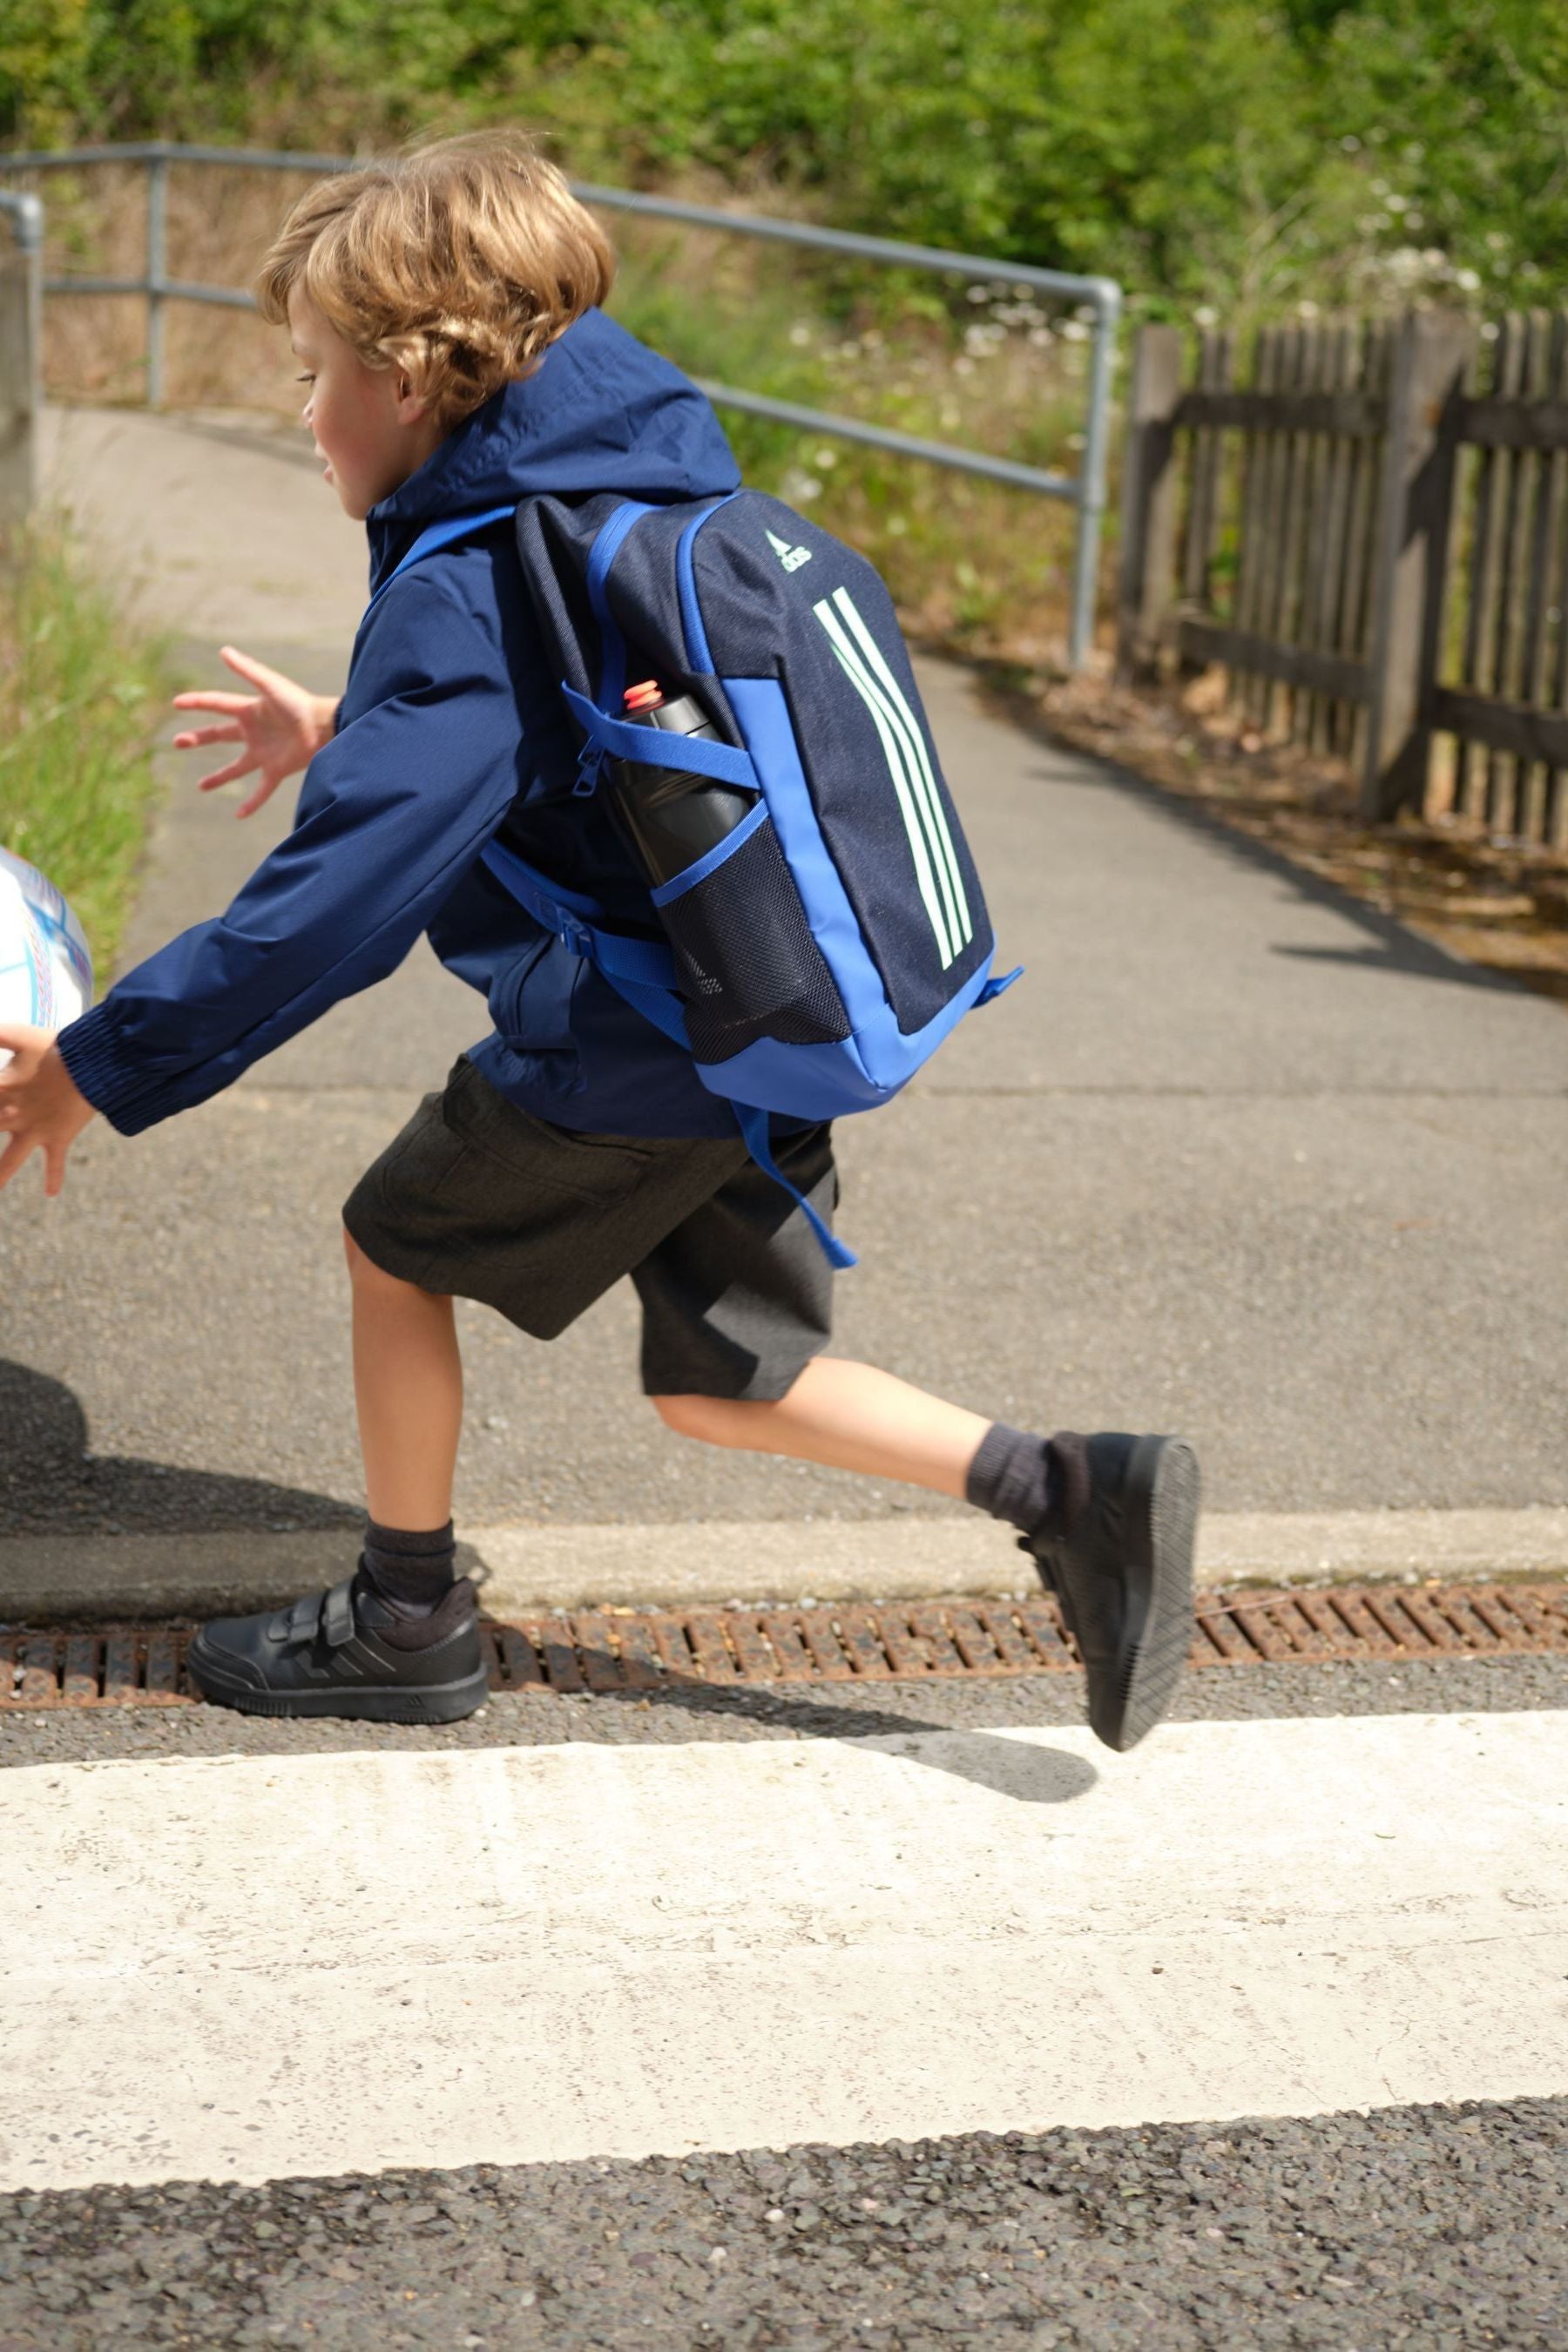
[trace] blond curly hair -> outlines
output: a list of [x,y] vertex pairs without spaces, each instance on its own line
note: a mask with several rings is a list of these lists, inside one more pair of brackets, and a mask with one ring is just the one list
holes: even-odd
[[563,176],[521,131],[494,129],[449,137],[324,179],[298,201],[263,259],[254,289],[262,315],[272,324],[288,324],[289,294],[297,287],[372,369],[400,369],[420,392],[440,429],[447,432],[508,381],[530,374],[546,350],[584,310],[606,297],[615,273],[612,248],[592,215],[573,196]]

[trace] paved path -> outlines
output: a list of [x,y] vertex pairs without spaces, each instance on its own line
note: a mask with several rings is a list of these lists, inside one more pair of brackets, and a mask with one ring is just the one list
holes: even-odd
[[[842,1284],[838,1343],[992,1413],[1037,1425],[1176,1427],[1199,1444],[1217,1526],[1315,1516],[1302,1566],[1403,1510],[1506,1512],[1496,1538],[1562,1559],[1568,1489],[1560,1401],[1568,1387],[1568,1254],[1563,1250],[1568,1030],[1559,1009],[1484,976],[1120,774],[988,717],[960,670],[931,662],[921,676],[1006,954],[1028,965],[1028,982],[974,1021],[896,1106],[843,1129],[844,1227],[865,1260]],[[337,1206],[360,1169],[484,1024],[476,1000],[419,949],[392,982],[340,1009],[216,1101],[132,1142],[90,1130],[58,1207],[25,1181],[0,1213],[9,1528],[0,1567],[13,1594],[98,1589],[151,1596],[198,1538],[217,1577],[280,1591],[342,1564],[359,1495]],[[643,1559],[668,1583],[690,1559],[737,1593],[757,1589],[745,1529],[765,1526],[766,1581],[792,1540],[798,1585],[864,1528],[882,1590],[905,1561],[1009,1580],[1010,1547],[937,1502],[808,1468],[698,1451],[666,1435],[636,1391],[634,1304],[625,1286],[548,1349],[475,1307],[462,1310],[471,1382],[458,1518],[527,1582],[526,1528],[617,1530],[615,1575]],[[215,645],[231,639],[326,687],[338,682],[364,590],[363,547],[299,442],[261,423],[85,412],[53,415],[53,476],[149,614],[184,633],[187,679],[219,681]],[[191,755],[163,755],[170,786],[129,951],[138,955],[222,903],[289,819],[289,792],[242,826],[224,798],[196,796]]]

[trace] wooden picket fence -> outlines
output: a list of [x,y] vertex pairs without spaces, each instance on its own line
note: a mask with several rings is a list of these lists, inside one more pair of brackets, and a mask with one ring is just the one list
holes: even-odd
[[1318,323],[1264,331],[1253,342],[1246,382],[1236,382],[1234,339],[1219,332],[1202,338],[1191,383],[1180,330],[1146,326],[1135,344],[1124,477],[1118,667],[1125,679],[1224,664],[1231,693],[1256,725],[1355,763],[1364,815],[1384,822],[1403,807],[1456,809],[1498,834],[1560,848],[1568,837],[1568,316],[1512,315],[1489,331],[1455,314],[1422,310],[1397,320]]

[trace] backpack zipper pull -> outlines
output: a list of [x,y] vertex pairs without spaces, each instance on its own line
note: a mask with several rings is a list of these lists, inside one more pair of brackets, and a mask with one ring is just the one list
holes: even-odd
[[584,745],[578,756],[573,797],[588,797],[594,794],[599,782],[606,755],[605,747],[591,738]]

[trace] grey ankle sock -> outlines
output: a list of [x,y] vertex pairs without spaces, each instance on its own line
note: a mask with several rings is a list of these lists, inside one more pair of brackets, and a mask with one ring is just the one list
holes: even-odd
[[387,1528],[367,1518],[363,1554],[363,1563],[376,1587],[405,1614],[425,1615],[438,1608],[454,1583],[455,1540],[452,1522],[435,1531],[407,1531]]
[[1029,1535],[1045,1518],[1050,1498],[1049,1460],[1045,1439],[996,1422],[986,1431],[966,1476],[966,1498],[973,1504]]

